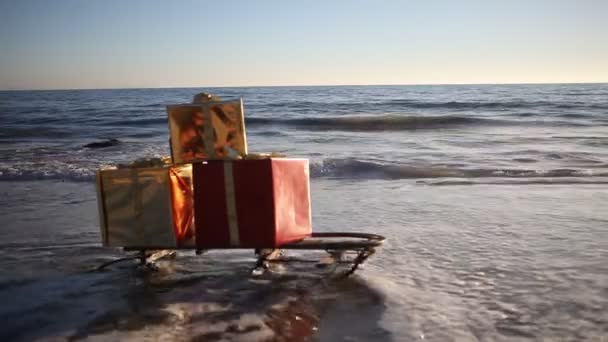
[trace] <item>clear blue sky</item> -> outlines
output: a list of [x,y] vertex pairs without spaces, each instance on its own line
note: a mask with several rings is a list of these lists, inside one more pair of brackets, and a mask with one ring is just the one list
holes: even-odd
[[33,89],[279,85],[362,84],[529,83],[562,82],[608,82],[608,0],[441,1],[193,1],[87,0],[0,0],[0,89]]

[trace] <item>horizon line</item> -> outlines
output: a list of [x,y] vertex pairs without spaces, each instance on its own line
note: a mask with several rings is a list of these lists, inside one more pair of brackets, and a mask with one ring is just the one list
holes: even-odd
[[482,86],[497,85],[543,85],[574,84],[608,84],[608,81],[601,81],[599,82],[512,82],[484,83],[406,83],[402,84],[398,83],[390,84],[322,84],[300,85],[252,85],[240,86],[236,85],[216,86],[176,86],[172,87],[168,86],[149,87],[114,87],[92,88],[34,88],[0,89],[0,92],[37,91],[67,91],[90,90],[122,90],[145,89],[182,89],[205,88],[263,88],[318,87],[355,87],[378,86],[466,86],[464,85],[473,86],[478,85]]

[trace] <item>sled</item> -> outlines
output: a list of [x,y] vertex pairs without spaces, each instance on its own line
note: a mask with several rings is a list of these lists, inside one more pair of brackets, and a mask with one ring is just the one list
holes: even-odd
[[[340,274],[344,276],[350,276],[370,257],[384,244],[385,237],[376,234],[348,232],[328,232],[326,233],[314,233],[309,237],[299,241],[285,244],[278,247],[268,248],[259,248],[254,250],[256,258],[252,273],[259,274],[269,270],[271,264],[296,262],[307,263],[315,263],[317,267],[324,267],[346,265],[346,271]],[[131,260],[137,261],[137,266],[150,270],[157,270],[157,262],[162,259],[175,258],[178,250],[189,250],[187,249],[159,249],[152,246],[123,248],[125,252],[131,255],[106,262],[96,269],[100,271],[114,264]],[[296,257],[286,257],[283,252],[290,250],[325,251],[327,256],[319,260],[304,259]],[[201,255],[210,250],[190,249],[195,251],[197,255]]]

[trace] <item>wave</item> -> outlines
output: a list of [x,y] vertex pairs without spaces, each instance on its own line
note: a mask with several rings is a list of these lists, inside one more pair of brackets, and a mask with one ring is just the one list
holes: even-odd
[[470,116],[445,115],[441,116],[420,116],[387,115],[383,116],[343,116],[296,118],[270,118],[252,117],[246,118],[246,125],[250,127],[278,125],[311,130],[330,130],[353,131],[399,131],[433,129],[450,128],[464,126],[470,127],[479,126],[520,126],[533,125],[556,126],[587,126],[586,124],[563,121],[523,121],[482,118]]
[[258,131],[254,133],[258,136],[269,137],[283,137],[287,136],[287,134],[283,132],[278,131],[266,130],[261,130],[263,131]]
[[[270,126],[274,125],[298,127],[313,130],[321,130],[328,129],[332,130],[363,131],[406,130],[427,129],[466,125],[509,125],[507,120],[488,119],[460,116],[359,116],[357,117],[350,116],[346,117],[315,117],[284,119],[257,117],[246,117],[245,122],[248,127]],[[136,126],[143,127],[150,126],[167,125],[167,118],[145,118],[107,121],[99,125],[103,126]]]
[[504,179],[492,181],[466,180],[429,181],[418,181],[416,184],[432,186],[450,186],[473,185],[570,185],[574,184],[591,185],[604,185],[608,184],[608,179],[603,180],[572,178],[549,178],[547,179],[529,179],[525,180],[511,179]]
[[161,125],[168,126],[168,121],[167,117],[148,117],[146,118],[136,118],[116,120],[110,120],[103,122],[98,125],[103,126],[132,126],[136,127],[149,126],[154,126]]
[[603,105],[592,104],[588,104],[581,102],[530,101],[517,100],[511,101],[422,101],[406,99],[393,99],[384,101],[373,101],[359,102],[355,101],[343,102],[301,101],[287,101],[268,103],[261,105],[252,105],[255,107],[288,108],[292,110],[297,109],[302,109],[321,108],[333,110],[356,110],[359,108],[383,108],[390,107],[396,109],[434,109],[465,110],[486,109],[503,110],[550,107],[563,109],[588,108],[604,109],[608,107]]
[[[546,120],[483,118],[474,116],[454,115],[435,115],[431,116],[413,115],[384,115],[311,117],[293,118],[245,117],[246,128],[258,129],[274,126],[285,127],[313,131],[325,130],[371,132],[378,131],[404,131],[442,129],[465,127],[483,127],[535,126],[552,127],[588,127],[593,123],[575,122],[567,119],[583,118],[587,116],[580,114],[568,114],[570,115],[557,116],[555,120]],[[16,125],[6,126],[4,130],[0,131],[0,138],[17,138],[23,136],[50,138],[65,138],[81,134],[83,125],[96,126],[95,134],[103,133],[107,135],[117,129],[129,129],[124,133],[136,136],[141,133],[142,129],[167,129],[167,117],[142,117],[140,118],[120,118],[102,121],[98,120],[86,122],[72,122],[68,125]],[[153,132],[153,135],[161,132]]]
[[416,166],[380,163],[350,158],[346,159],[327,159],[311,165],[311,176],[318,178],[365,179],[385,179],[389,180],[404,179],[443,178],[554,178],[577,177],[608,177],[608,171],[573,169],[536,170],[532,169],[508,169],[496,168],[480,169]]
[[[409,165],[362,160],[354,158],[331,158],[311,162],[310,171],[311,178],[345,179],[352,180],[375,180],[439,179],[445,178],[452,182],[459,178],[458,182],[472,182],[478,179],[516,179],[520,181],[524,180],[551,179],[595,179],[595,181],[608,181],[597,177],[608,177],[608,171],[604,167],[580,169],[568,168],[543,170],[539,169],[473,168],[457,167]],[[94,181],[96,166],[91,165],[78,167],[70,164],[49,164],[29,164],[0,167],[0,181],[59,180],[63,181],[84,182]]]
[[554,105],[553,103],[545,101],[514,101],[492,102],[479,102],[457,101],[435,102],[424,102],[408,100],[393,100],[391,101],[387,101],[388,104],[395,105],[402,105],[410,108],[423,109],[439,108],[452,109],[478,109],[482,108],[489,109],[500,109],[527,108],[531,108]]
[[46,167],[40,169],[22,168],[0,168],[0,181],[27,181],[50,180],[78,182],[90,182],[95,180],[95,170],[91,169],[81,169],[59,168],[53,169]]
[[356,117],[351,116],[347,117],[331,117],[279,119],[251,117],[246,119],[247,126],[257,126],[280,125],[296,127],[312,130],[334,130],[357,131],[392,131],[443,128],[456,126],[471,125],[499,125],[505,122],[498,120],[459,116],[360,116]]
[[593,115],[591,115],[588,113],[565,113],[563,114],[559,114],[555,116],[562,118],[577,119],[593,118]]
[[67,138],[72,136],[76,133],[74,129],[70,129],[70,127],[57,125],[37,126],[11,125],[6,125],[0,131],[0,138],[7,139],[29,137],[30,139],[33,137],[56,138]]
[[560,95],[573,96],[608,96],[608,93],[594,92],[582,91],[580,92],[576,91],[572,91],[570,92],[560,93]]
[[111,139],[107,139],[100,141],[91,142],[84,145],[82,146],[85,148],[103,148],[110,147],[118,145],[122,143],[123,142],[115,138],[109,138]]

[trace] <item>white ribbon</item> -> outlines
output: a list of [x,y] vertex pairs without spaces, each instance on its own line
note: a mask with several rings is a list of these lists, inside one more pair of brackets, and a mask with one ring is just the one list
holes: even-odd
[[146,243],[145,229],[142,218],[143,214],[143,209],[142,192],[141,185],[139,179],[139,174],[138,169],[134,168],[130,168],[130,177],[132,184],[134,193],[133,196],[134,214],[136,229],[139,234],[139,238],[142,244]]
[[229,229],[230,246],[235,247],[240,245],[239,231],[237,214],[236,207],[235,188],[234,184],[233,165],[231,161],[224,161],[224,175],[227,211],[227,214]]

